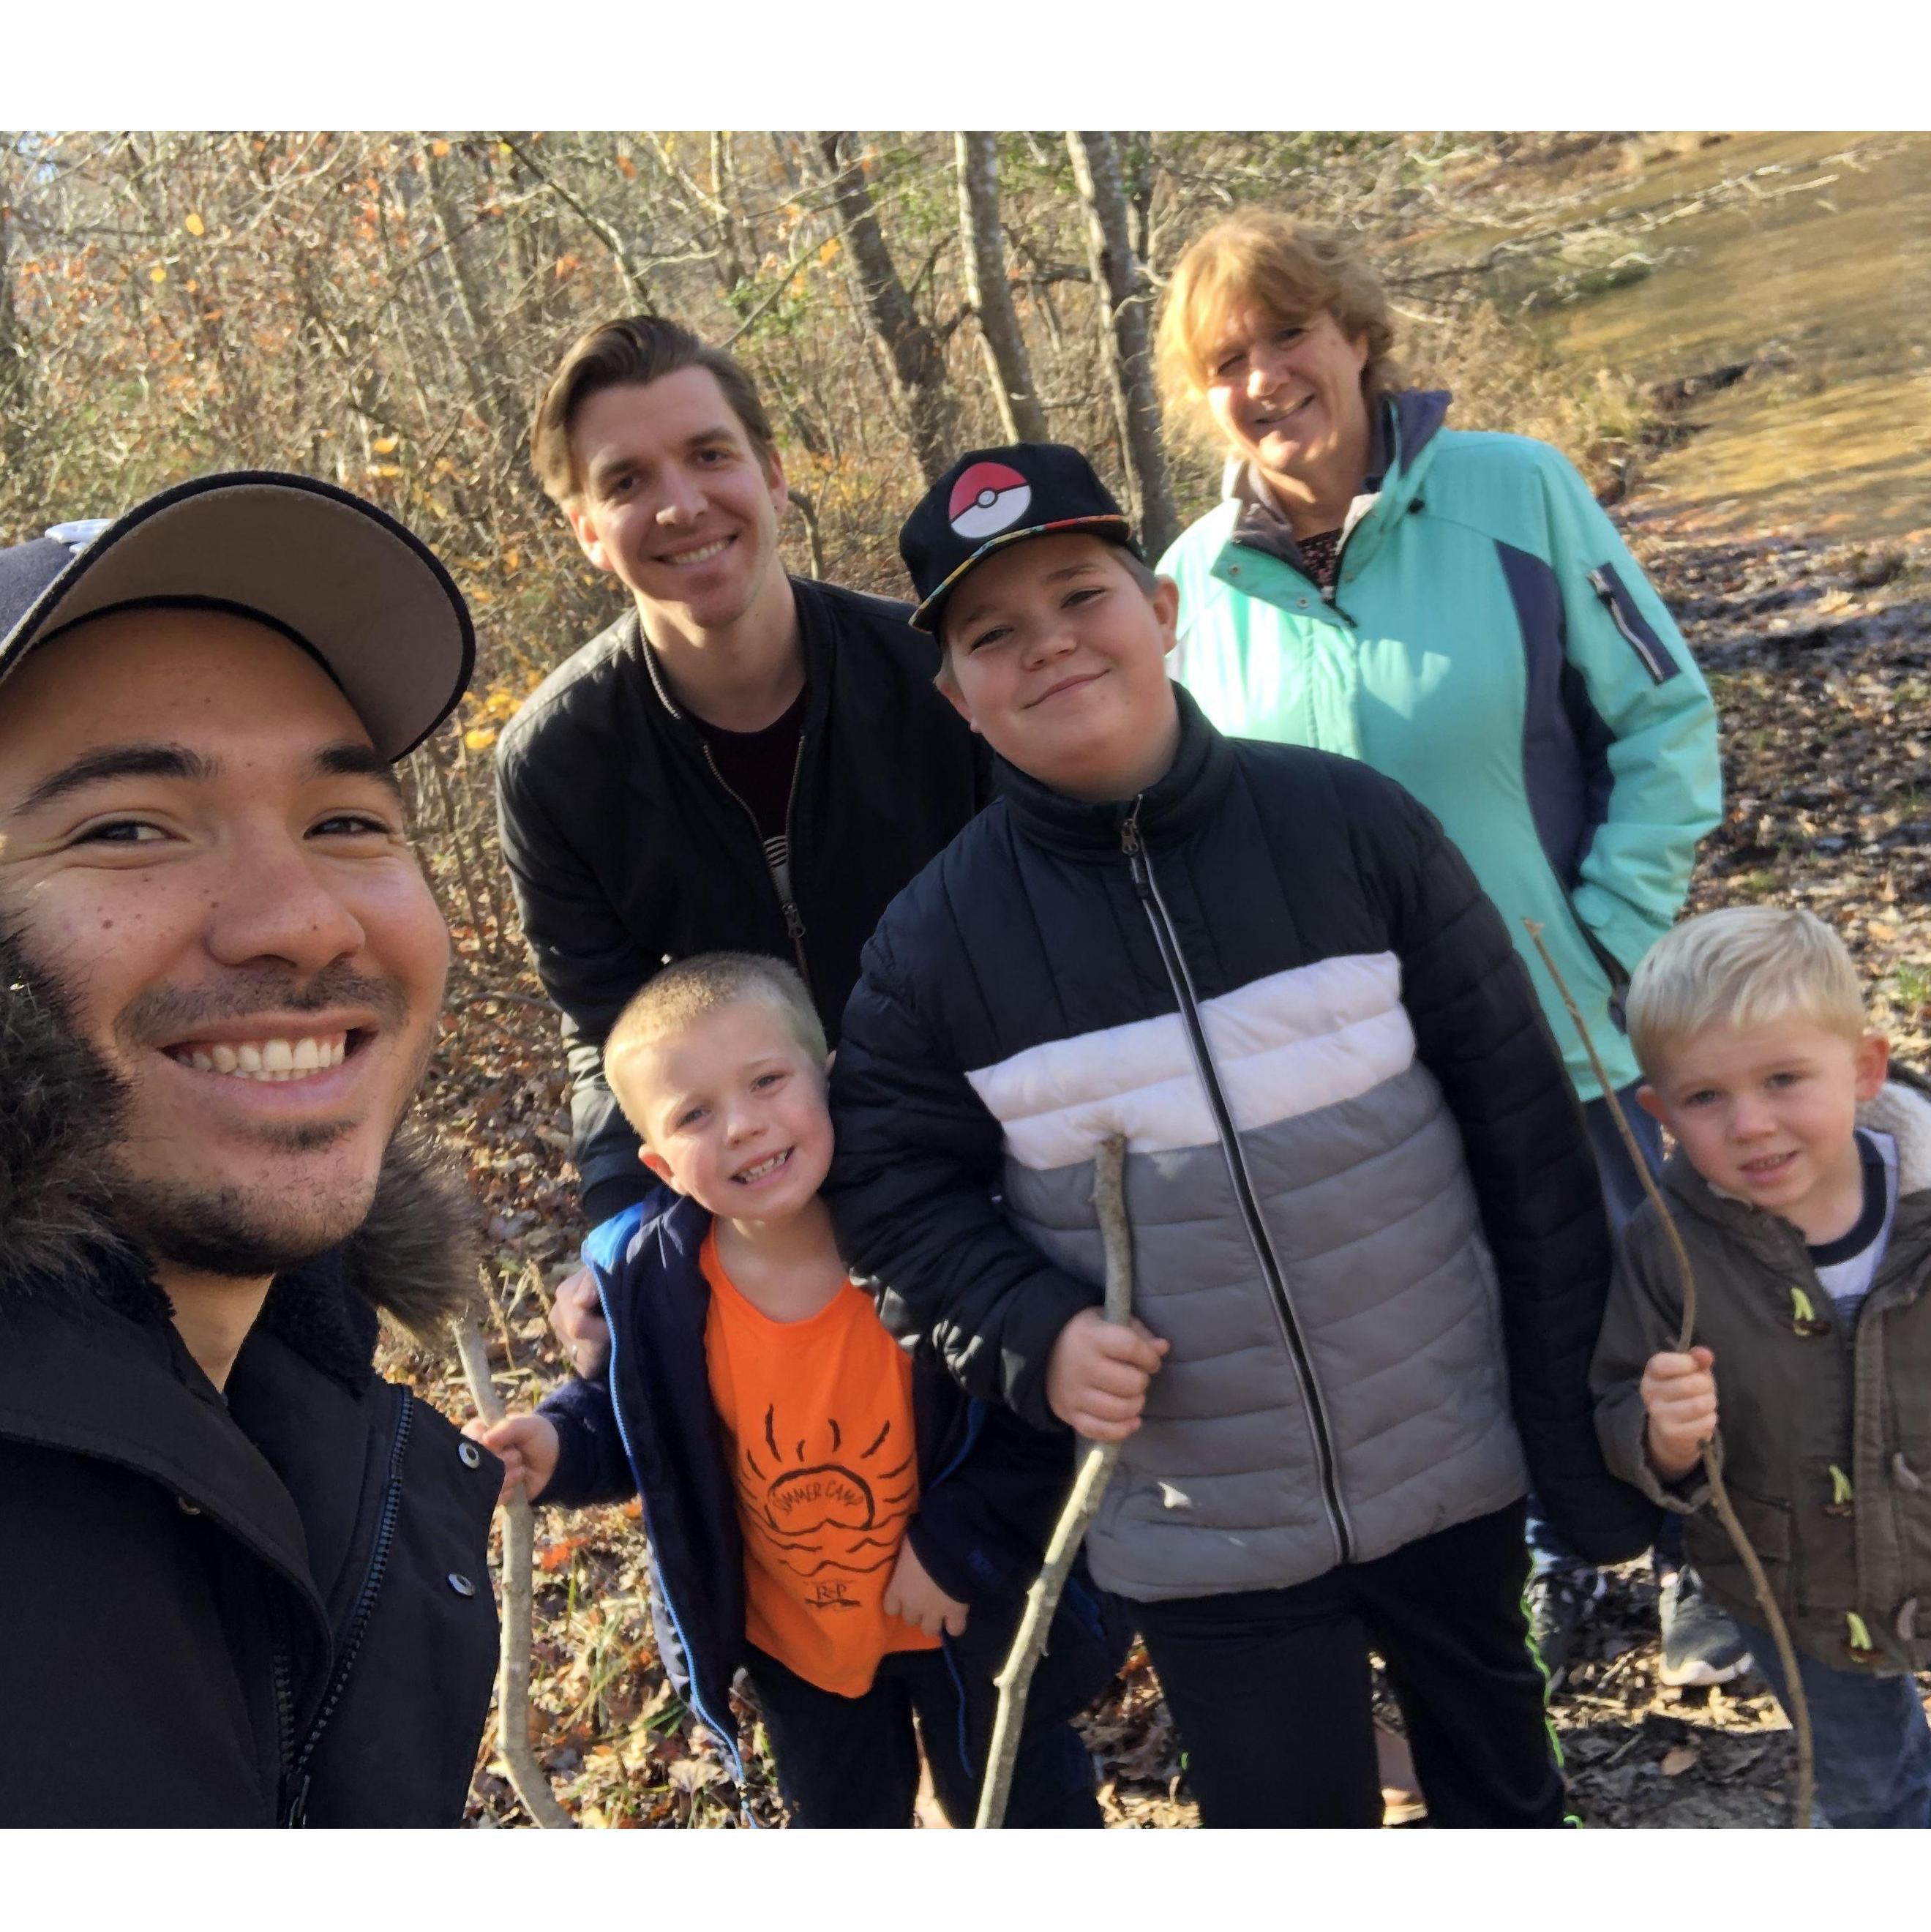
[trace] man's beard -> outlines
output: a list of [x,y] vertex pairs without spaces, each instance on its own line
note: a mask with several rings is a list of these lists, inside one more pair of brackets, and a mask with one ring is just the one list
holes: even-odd
[[248,1190],[220,1185],[158,1181],[125,1174],[115,1161],[106,1171],[118,1226],[156,1263],[225,1278],[257,1280],[284,1274],[343,1243],[361,1226],[373,1197],[377,1177],[370,1174],[367,1184],[319,1201],[299,1202],[268,1190]]
[[[56,976],[32,963],[16,927],[0,930],[0,962],[33,992],[59,1028],[90,1060],[103,1084],[103,1109],[123,1124],[103,1153],[100,1171],[115,1226],[155,1263],[232,1279],[258,1280],[297,1268],[346,1240],[362,1225],[374,1196],[381,1163],[362,1180],[305,1197],[271,1186],[250,1190],[223,1184],[214,1173],[204,1182],[142,1176],[126,1160],[128,1131],[139,1116],[138,1084],[115,1070],[77,1030],[71,1002]],[[341,1004],[369,1009],[388,1026],[398,1027],[407,1014],[407,998],[394,981],[372,977],[339,964],[325,968],[304,987],[294,985],[287,973],[256,968],[226,976],[217,992],[155,988],[139,996],[115,1019],[115,1038],[131,1065],[157,1041],[179,1037],[207,1024],[265,1011],[316,1012]],[[261,1128],[259,1138],[292,1155],[314,1153],[352,1133],[352,1125],[338,1122]],[[433,1037],[427,1038],[402,1090],[384,1145],[394,1138],[427,1067]]]

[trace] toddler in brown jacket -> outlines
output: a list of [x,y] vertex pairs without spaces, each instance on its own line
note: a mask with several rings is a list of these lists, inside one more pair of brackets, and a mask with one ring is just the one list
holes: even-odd
[[1646,1078],[1638,1097],[1677,1142],[1661,1187],[1698,1283],[1695,1346],[1677,1352],[1683,1296],[1666,1231],[1651,1203],[1628,1223],[1593,1371],[1598,1432],[1610,1467],[1669,1508],[1690,1513],[1686,1551],[1714,1598],[1736,1617],[1780,1700],[1787,1690],[1746,1573],[1706,1502],[1699,1450],[1719,1430],[1729,1492],[1789,1622],[1816,1736],[1818,1822],[1834,1826],[1931,1826],[1931,1727],[1912,1672],[1931,1665],[1931,1088],[1888,1065],[1888,1041],[1868,1028],[1855,968],[1838,937],[1810,913],[1751,907],[1723,909],[1683,922],[1656,945],[1635,973],[1627,1005],[1631,1041]]

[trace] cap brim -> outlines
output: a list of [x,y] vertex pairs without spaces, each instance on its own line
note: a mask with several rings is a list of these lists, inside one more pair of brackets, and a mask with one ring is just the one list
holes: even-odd
[[916,608],[908,620],[913,628],[927,632],[936,631],[937,610],[956,587],[961,578],[991,553],[1020,540],[1067,531],[1084,530],[1115,542],[1140,555],[1129,518],[1123,514],[1105,513],[1051,522],[1001,532],[980,545],[952,571]]
[[384,757],[397,760],[421,743],[454,710],[473,670],[475,635],[466,603],[446,570],[418,537],[376,506],[319,479],[273,472],[239,472],[199,478],[148,499],[78,552],[0,644],[0,677],[37,644],[85,619],[124,605],[172,601],[212,602],[256,614],[305,642],[334,678]]

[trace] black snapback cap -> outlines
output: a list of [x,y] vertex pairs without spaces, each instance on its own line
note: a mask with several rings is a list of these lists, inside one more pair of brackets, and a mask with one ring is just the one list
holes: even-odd
[[361,718],[378,751],[393,761],[415,748],[450,715],[466,687],[474,666],[475,633],[466,602],[445,568],[420,539],[387,512],[336,485],[295,474],[249,470],[205,476],[157,494],[113,520],[59,524],[40,538],[0,551],[0,681],[31,651],[85,620],[129,607],[184,605],[228,609],[257,619],[286,634],[322,664]]
[[1068,530],[1086,530],[1141,556],[1129,520],[1081,452],[1062,443],[1032,443],[967,452],[932,486],[901,529],[900,551],[920,602],[909,620],[915,628],[935,632],[940,608],[969,570],[990,553],[1021,539]]

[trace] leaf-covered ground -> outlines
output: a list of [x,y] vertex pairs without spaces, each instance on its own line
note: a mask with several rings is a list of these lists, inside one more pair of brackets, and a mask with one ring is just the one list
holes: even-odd
[[[1931,531],[1882,547],[1816,548],[1787,534],[1713,544],[1640,512],[1629,520],[1631,540],[1679,617],[1714,688],[1723,719],[1726,818],[1702,850],[1692,905],[1765,900],[1809,906],[1844,934],[1900,1056],[1931,1065]],[[672,1694],[658,1664],[645,1604],[645,1548],[635,1515],[608,1508],[540,1518],[532,1736],[560,1796],[585,1825],[730,1826],[739,1801],[715,1749]],[[462,976],[428,1102],[442,1128],[466,1150],[487,1220],[495,1292],[484,1314],[499,1385],[514,1406],[528,1406],[562,1371],[546,1323],[549,1287],[569,1268],[581,1231],[567,1165],[568,1123],[554,1028],[531,979]],[[1552,1712],[1565,1748],[1578,1814],[1592,1825],[1771,1825],[1781,1819],[1794,1756],[1789,1730],[1759,1682],[1698,1694],[1657,1688],[1653,1586],[1643,1563],[1618,1570]],[[1112,1694],[1087,1723],[1111,1822],[1163,1827],[1195,1822],[1156,1680],[1137,1652]],[[496,1755],[493,1732],[485,1738],[470,1806],[476,1824],[526,1823]],[[389,1366],[455,1416],[470,1412],[460,1382],[445,1364],[398,1352]],[[762,1822],[781,1817],[757,1733],[751,1731],[750,1806]]]

